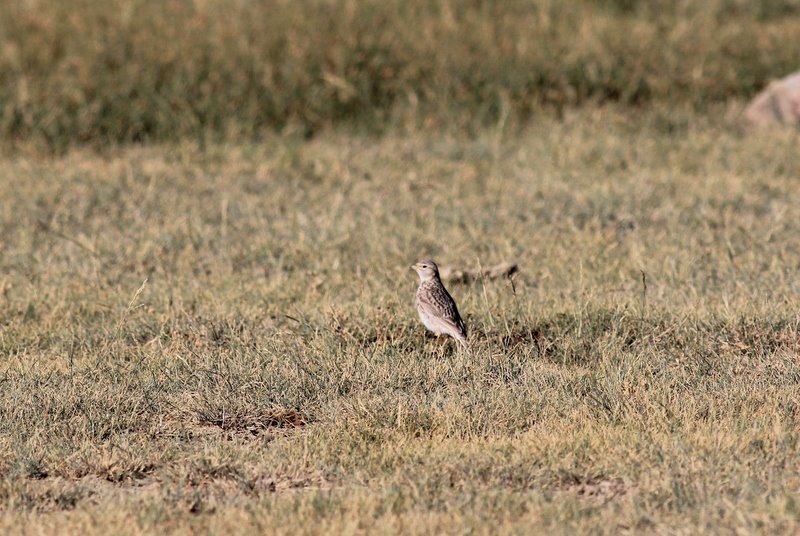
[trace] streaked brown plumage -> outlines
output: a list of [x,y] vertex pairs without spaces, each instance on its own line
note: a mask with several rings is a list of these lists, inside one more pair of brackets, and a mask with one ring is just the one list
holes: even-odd
[[448,335],[456,339],[466,348],[468,347],[466,326],[460,316],[455,302],[442,283],[437,266],[432,260],[421,260],[411,267],[419,274],[420,282],[416,295],[416,306],[420,319],[426,327],[437,335],[443,334]]

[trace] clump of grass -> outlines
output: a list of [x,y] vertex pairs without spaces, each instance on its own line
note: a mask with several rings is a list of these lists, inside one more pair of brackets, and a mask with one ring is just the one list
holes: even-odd
[[24,458],[16,461],[8,472],[7,476],[10,478],[20,478],[43,479],[48,477],[48,473],[41,459]]
[[242,410],[234,400],[230,405],[215,403],[211,401],[205,400],[198,405],[195,411],[199,424],[217,426],[224,430],[245,431],[256,434],[265,429],[272,427],[297,427],[307,424],[307,419],[300,413],[294,410],[278,409],[270,410],[252,411]]

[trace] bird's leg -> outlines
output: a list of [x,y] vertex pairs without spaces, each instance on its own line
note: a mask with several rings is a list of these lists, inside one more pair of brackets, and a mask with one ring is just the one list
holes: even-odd
[[437,338],[437,347],[436,352],[439,358],[443,358],[447,349],[447,337],[439,335]]

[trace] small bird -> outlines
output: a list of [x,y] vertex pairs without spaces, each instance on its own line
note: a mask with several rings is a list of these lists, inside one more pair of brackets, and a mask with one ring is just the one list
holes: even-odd
[[420,284],[416,294],[416,306],[420,319],[424,325],[438,336],[442,334],[451,336],[468,349],[467,334],[466,326],[460,316],[455,302],[442,283],[436,263],[429,260],[420,260],[410,267],[418,273],[420,280]]

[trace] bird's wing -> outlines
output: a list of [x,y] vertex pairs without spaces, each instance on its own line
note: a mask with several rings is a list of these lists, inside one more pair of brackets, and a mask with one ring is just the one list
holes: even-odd
[[467,334],[466,327],[458,311],[454,300],[444,288],[441,288],[443,292],[421,293],[417,296],[419,304],[426,312],[451,325],[464,335]]

